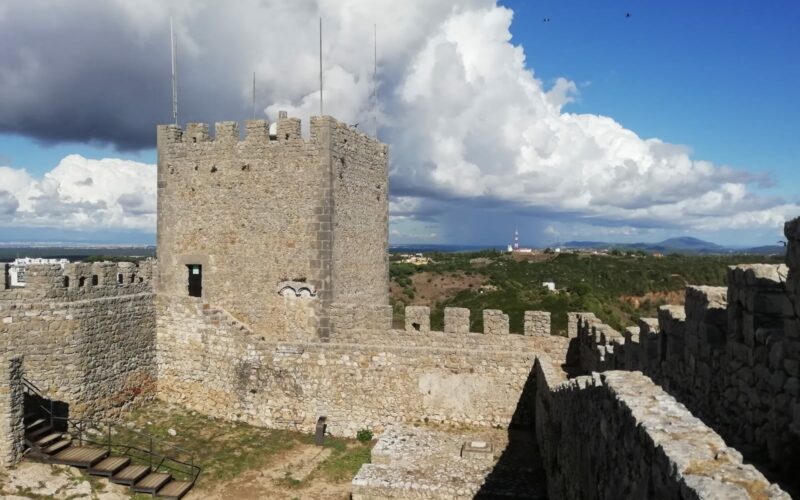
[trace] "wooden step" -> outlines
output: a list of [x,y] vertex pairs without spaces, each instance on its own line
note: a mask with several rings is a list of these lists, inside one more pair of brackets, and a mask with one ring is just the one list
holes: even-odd
[[131,486],[150,473],[151,473],[150,467],[145,465],[129,465],[110,476],[110,481]]
[[33,441],[37,446],[42,447],[47,446],[62,437],[64,433],[58,432],[49,432],[44,435],[44,437],[39,438]]
[[129,457],[124,457],[110,456],[90,466],[88,470],[90,474],[110,477],[129,465],[131,461]]
[[104,459],[109,454],[108,449],[85,446],[71,446],[56,453],[52,457],[52,461],[57,463],[80,467],[88,467]]
[[154,494],[167,483],[172,480],[172,476],[167,473],[152,472],[133,485],[133,491],[138,492]]
[[55,454],[71,445],[71,439],[62,439],[51,445],[43,449],[44,453],[51,455]]
[[169,500],[179,500],[193,487],[193,483],[189,481],[184,481],[172,480],[156,492],[156,497]]
[[44,435],[52,432],[54,428],[50,425],[47,425],[30,432],[25,433],[26,438],[31,441],[35,441],[40,438]]
[[34,429],[40,425],[45,423],[49,420],[45,418],[39,418],[28,424],[26,424],[25,428],[26,430],[30,430]]

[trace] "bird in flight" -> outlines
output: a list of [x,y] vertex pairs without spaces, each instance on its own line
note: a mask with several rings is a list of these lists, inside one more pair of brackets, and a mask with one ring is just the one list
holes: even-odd
[[550,18],[548,16],[547,18],[543,18],[542,22],[550,22]]
[[626,12],[625,17],[628,18],[632,17],[632,14],[630,12]]

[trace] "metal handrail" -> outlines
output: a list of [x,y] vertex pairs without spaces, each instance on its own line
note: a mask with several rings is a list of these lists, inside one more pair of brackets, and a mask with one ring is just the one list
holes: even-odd
[[[135,451],[147,455],[148,464],[152,468],[154,459],[160,460],[154,470],[164,469],[181,473],[191,477],[191,483],[195,483],[202,469],[194,463],[194,453],[184,448],[166,443],[150,435],[125,427],[124,432],[132,433],[149,441],[147,449],[135,445],[114,443],[112,439],[112,427],[119,429],[119,425],[107,420],[83,419],[75,420],[65,416],[55,416],[52,399],[44,397],[42,390],[29,380],[23,377],[22,384],[34,395],[49,402],[49,408],[40,404],[36,406],[47,414],[51,427],[56,422],[64,422],[68,433],[76,432],[79,443],[82,447],[84,442],[107,447],[110,453],[113,448],[124,449],[121,454],[136,459],[130,452]],[[153,446],[154,442],[161,446],[189,456],[189,463],[155,451]],[[167,461],[187,467],[189,471],[165,465]],[[104,440],[97,441],[88,430],[95,430],[94,434],[104,436]],[[28,444],[38,447],[35,443]]]

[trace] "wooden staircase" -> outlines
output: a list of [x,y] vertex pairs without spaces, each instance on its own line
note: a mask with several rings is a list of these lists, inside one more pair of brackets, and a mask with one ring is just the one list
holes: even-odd
[[[38,388],[25,379],[26,396],[24,421],[25,429],[26,457],[48,463],[67,465],[86,469],[89,474],[106,477],[112,482],[129,486],[135,492],[149,494],[157,498],[179,500],[193,487],[201,469],[190,462],[180,461],[154,452],[154,438],[137,433],[150,443],[147,449],[134,445],[115,443],[112,438],[112,422],[77,421],[55,415],[52,403],[43,398]],[[179,479],[173,475],[181,475],[186,479]]]

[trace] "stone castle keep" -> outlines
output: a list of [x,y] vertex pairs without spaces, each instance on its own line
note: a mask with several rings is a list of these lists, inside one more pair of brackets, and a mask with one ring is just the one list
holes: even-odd
[[[352,437],[363,428],[379,435],[372,462],[363,466],[353,481],[353,499],[469,498],[488,493],[487,480],[519,454],[536,456],[546,474],[548,498],[675,498],[791,498],[775,483],[800,455],[800,218],[785,224],[788,247],[786,266],[742,266],[730,270],[728,288],[687,287],[686,307],[664,306],[657,319],[646,319],[620,334],[586,313],[571,313],[568,336],[551,335],[549,312],[527,311],[523,335],[509,334],[508,315],[496,310],[483,311],[484,332],[470,332],[469,309],[446,308],[443,332],[431,331],[429,307],[406,307],[404,329],[392,329],[388,265],[388,147],[330,117],[312,117],[306,139],[299,120],[281,113],[273,128],[264,120],[247,121],[243,140],[236,122],[216,123],[213,139],[206,124],[158,126],[158,261],[29,266],[26,287],[0,290],[0,462],[7,467],[19,461],[24,447],[21,409],[22,377],[35,383],[49,398],[67,404],[73,416],[114,418],[131,406],[156,398],[222,419],[266,427],[312,432],[321,416],[333,435]],[[507,447],[498,446],[488,462],[473,459],[483,453],[479,444],[452,444],[452,434],[439,434],[442,428],[509,430]],[[532,434],[531,442],[514,441],[517,429]],[[433,454],[442,459],[434,467],[424,461]]]

